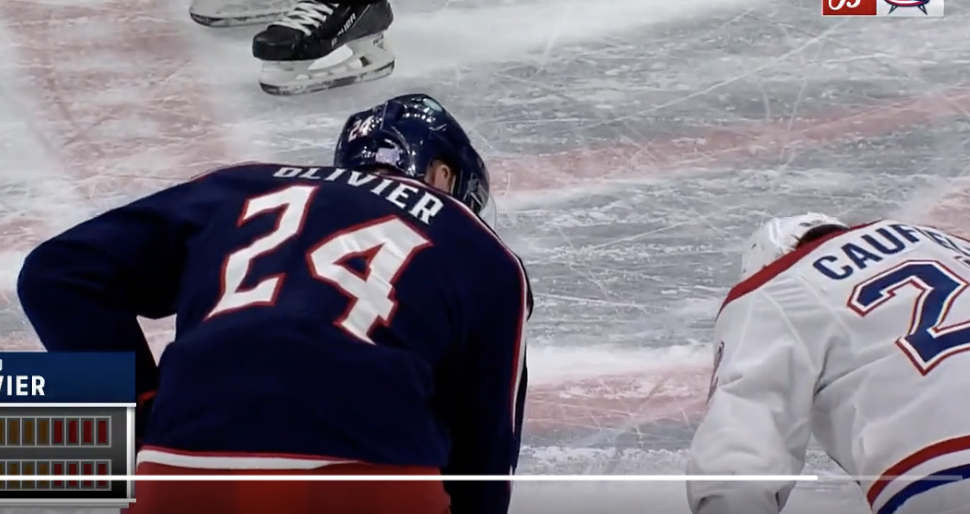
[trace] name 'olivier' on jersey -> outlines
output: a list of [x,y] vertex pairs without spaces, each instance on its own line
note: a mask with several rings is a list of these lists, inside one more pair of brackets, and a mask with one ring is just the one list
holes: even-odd
[[411,216],[425,224],[430,224],[435,215],[439,213],[444,206],[443,201],[428,191],[407,183],[399,177],[395,180],[369,173],[338,168],[334,169],[330,168],[324,176],[319,174],[323,168],[319,167],[281,167],[272,174],[277,178],[294,178],[308,180],[316,180],[334,182],[341,182],[351,186],[367,190],[394,205],[408,212]]

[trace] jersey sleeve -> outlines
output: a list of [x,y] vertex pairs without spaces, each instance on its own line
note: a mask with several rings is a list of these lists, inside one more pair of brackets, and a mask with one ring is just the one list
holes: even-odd
[[[487,274],[491,286],[480,321],[476,323],[462,361],[462,390],[455,395],[450,411],[452,446],[448,465],[442,470],[445,475],[513,475],[516,468],[520,449],[527,378],[525,336],[526,323],[531,313],[532,297],[527,275],[516,257],[514,264],[502,268],[504,272]],[[446,481],[445,487],[451,497],[453,514],[506,514],[511,496],[511,481],[472,482],[468,481]]]
[[[718,318],[715,330],[721,355],[719,365],[716,358],[708,409],[692,441],[687,474],[696,475],[795,475],[801,472],[811,434],[810,416],[821,365],[818,349],[806,345],[794,329],[784,301],[757,289],[727,305]],[[786,502],[795,482],[702,481],[687,483],[689,504],[693,514],[778,514]],[[812,316],[808,297],[796,288],[784,294],[795,301],[798,316]]]
[[136,387],[140,398],[154,391],[157,381],[156,365],[136,316],[158,319],[174,314],[185,250],[185,233],[188,228],[187,214],[191,207],[190,197],[197,183],[186,183],[160,192],[122,207],[104,213],[42,243],[27,255],[18,279],[18,294],[24,312],[47,350],[59,352],[134,352],[136,356]]

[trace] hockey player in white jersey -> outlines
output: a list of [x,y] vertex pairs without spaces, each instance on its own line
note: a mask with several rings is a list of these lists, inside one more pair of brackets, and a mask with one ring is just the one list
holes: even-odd
[[[859,482],[874,514],[970,514],[970,354],[970,264],[970,241],[929,227],[889,220],[851,227],[825,215],[810,214],[771,220],[755,233],[745,250],[740,283],[730,291],[717,318],[715,364],[707,412],[692,441],[688,472],[694,475],[796,475],[802,471],[810,438],[813,434],[830,456]],[[689,481],[688,500],[694,514],[777,514],[785,505],[794,484],[789,482]]]
[[252,55],[264,63],[258,81],[265,92],[276,95],[294,95],[324,90],[382,78],[393,73],[396,58],[384,44],[384,33],[393,21],[393,12],[388,0],[341,0],[337,2],[317,0],[194,0],[189,12],[195,21],[208,26],[230,26],[274,20],[266,29],[255,36],[252,43]]

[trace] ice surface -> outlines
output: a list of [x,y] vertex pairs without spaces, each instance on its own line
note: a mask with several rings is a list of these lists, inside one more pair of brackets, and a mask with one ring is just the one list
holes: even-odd
[[[817,210],[854,220],[897,214],[962,230],[969,210],[970,85],[965,75],[970,49],[966,7],[951,1],[946,20],[820,19],[818,0],[464,0],[400,0],[388,42],[400,57],[396,75],[382,81],[300,98],[276,98],[261,94],[255,80],[260,65],[249,57],[249,39],[258,27],[213,31],[191,23],[186,0],[3,0],[0,4],[0,339],[5,350],[37,347],[11,292],[21,258],[31,245],[82,218],[216,165],[251,159],[327,164],[336,132],[348,113],[404,92],[429,92],[462,118],[491,164],[501,209],[499,229],[528,262],[538,302],[531,328],[532,389],[521,473],[680,474],[707,387],[712,316],[738,272],[737,245],[764,217]],[[521,483],[515,488],[514,512],[686,513],[682,483]],[[859,494],[843,479],[800,485],[792,502],[792,511],[864,512]],[[836,468],[816,451],[808,470],[838,476]],[[171,333],[167,322],[148,325],[160,350]]]

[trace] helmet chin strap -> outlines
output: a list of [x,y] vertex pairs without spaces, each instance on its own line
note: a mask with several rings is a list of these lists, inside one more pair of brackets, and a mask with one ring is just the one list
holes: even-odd
[[456,173],[452,172],[448,189],[448,193],[453,196],[457,196],[457,188],[458,182]]

